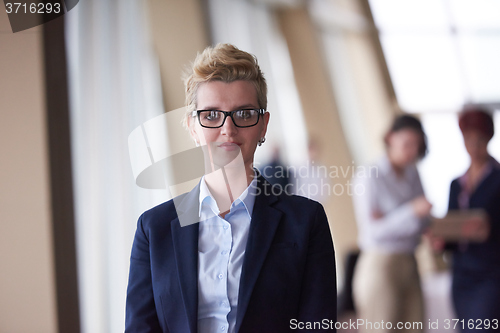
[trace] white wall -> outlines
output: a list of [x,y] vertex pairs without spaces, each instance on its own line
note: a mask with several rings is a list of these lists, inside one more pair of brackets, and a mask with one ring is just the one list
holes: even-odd
[[0,9],[0,213],[0,332],[13,333],[49,333],[57,331],[52,239],[51,232],[47,142],[46,137],[45,110],[42,47],[42,37],[40,27],[13,34],[5,11]]

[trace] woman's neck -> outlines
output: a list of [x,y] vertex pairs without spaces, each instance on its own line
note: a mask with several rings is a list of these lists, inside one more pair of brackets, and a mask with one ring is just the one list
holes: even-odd
[[395,172],[398,177],[402,177],[404,174],[404,173],[406,166],[403,166],[398,163],[395,160],[389,153],[388,155],[388,159],[390,164],[392,168]]
[[488,155],[480,158],[472,159],[471,158],[471,162],[470,169],[476,170],[480,170],[487,165],[490,159],[490,156]]
[[254,178],[254,171],[250,163],[247,167],[242,163],[238,165],[228,165],[205,175],[205,181],[218,206],[219,210],[223,217],[229,210],[231,205],[246,189]]
[[473,191],[477,186],[482,178],[484,172],[486,167],[487,167],[490,157],[488,155],[487,157],[479,159],[473,159],[472,158],[470,167],[468,171],[467,186],[471,192],[472,191]]

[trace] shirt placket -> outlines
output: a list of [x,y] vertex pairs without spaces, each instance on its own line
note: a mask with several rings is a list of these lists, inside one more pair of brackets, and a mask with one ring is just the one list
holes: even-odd
[[223,237],[223,241],[219,248],[220,264],[219,271],[216,277],[219,293],[221,296],[221,300],[219,301],[219,305],[223,310],[224,313],[226,313],[225,320],[219,325],[218,330],[220,332],[227,332],[229,329],[229,324],[227,320],[227,315],[230,311],[231,308],[228,295],[228,276],[229,256],[232,244],[232,232],[230,223],[219,217],[221,224]]

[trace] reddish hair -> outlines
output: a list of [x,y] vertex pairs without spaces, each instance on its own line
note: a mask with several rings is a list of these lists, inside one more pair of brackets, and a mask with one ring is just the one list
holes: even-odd
[[473,130],[481,133],[486,136],[489,140],[493,137],[494,133],[494,126],[493,119],[490,113],[482,109],[465,109],[459,116],[459,126],[462,133]]

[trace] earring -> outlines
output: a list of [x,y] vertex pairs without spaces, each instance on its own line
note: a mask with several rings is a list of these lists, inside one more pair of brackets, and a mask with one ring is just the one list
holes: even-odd
[[196,148],[197,147],[201,146],[199,145],[201,144],[197,141],[195,141]]
[[267,140],[265,139],[267,138],[263,137],[258,141],[258,145],[260,146]]

